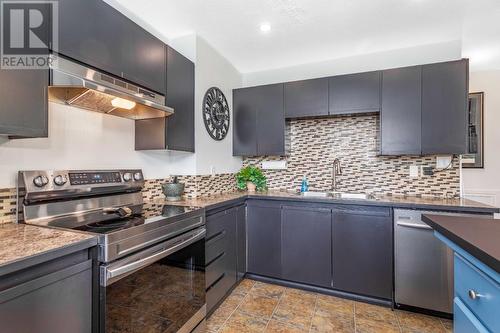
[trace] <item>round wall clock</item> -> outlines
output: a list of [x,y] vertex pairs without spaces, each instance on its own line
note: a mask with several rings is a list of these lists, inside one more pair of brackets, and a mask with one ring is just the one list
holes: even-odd
[[212,138],[219,141],[224,139],[228,132],[230,120],[230,114],[227,101],[224,95],[220,89],[216,87],[210,87],[204,95],[203,104],[203,119],[207,131]]

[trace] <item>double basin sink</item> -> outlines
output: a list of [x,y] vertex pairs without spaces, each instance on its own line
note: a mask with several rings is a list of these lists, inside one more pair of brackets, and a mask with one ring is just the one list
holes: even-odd
[[337,192],[319,192],[307,191],[309,192],[305,192],[301,193],[302,196],[307,197],[320,197],[324,198],[341,199],[358,199],[363,200],[372,199],[376,198],[373,195],[364,193],[359,193]]

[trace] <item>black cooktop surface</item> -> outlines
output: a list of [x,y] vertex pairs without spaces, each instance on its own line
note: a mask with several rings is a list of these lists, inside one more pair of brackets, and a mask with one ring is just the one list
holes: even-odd
[[166,205],[150,203],[146,204],[143,204],[142,209],[140,214],[135,214],[129,217],[121,218],[116,218],[97,222],[93,222],[73,228],[75,230],[95,233],[100,234],[107,234],[127,229],[141,225],[146,224],[167,218],[171,218],[201,209],[199,207],[187,206]]

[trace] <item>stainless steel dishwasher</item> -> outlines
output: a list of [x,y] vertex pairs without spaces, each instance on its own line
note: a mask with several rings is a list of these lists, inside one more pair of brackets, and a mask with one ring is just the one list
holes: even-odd
[[459,216],[477,216],[491,217],[491,214],[464,214],[411,210],[394,210],[395,260],[395,305],[404,305],[446,313],[452,313],[453,285],[453,252],[433,235],[433,231],[428,225],[421,221],[422,214],[448,215]]

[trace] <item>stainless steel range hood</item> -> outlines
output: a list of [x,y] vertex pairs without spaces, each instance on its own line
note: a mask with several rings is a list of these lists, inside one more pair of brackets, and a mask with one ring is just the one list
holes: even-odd
[[174,110],[166,106],[164,96],[127,82],[123,80],[98,71],[61,57],[55,57],[50,69],[49,100],[55,102],[69,105],[93,111],[131,119],[147,119],[165,117],[173,114]]

